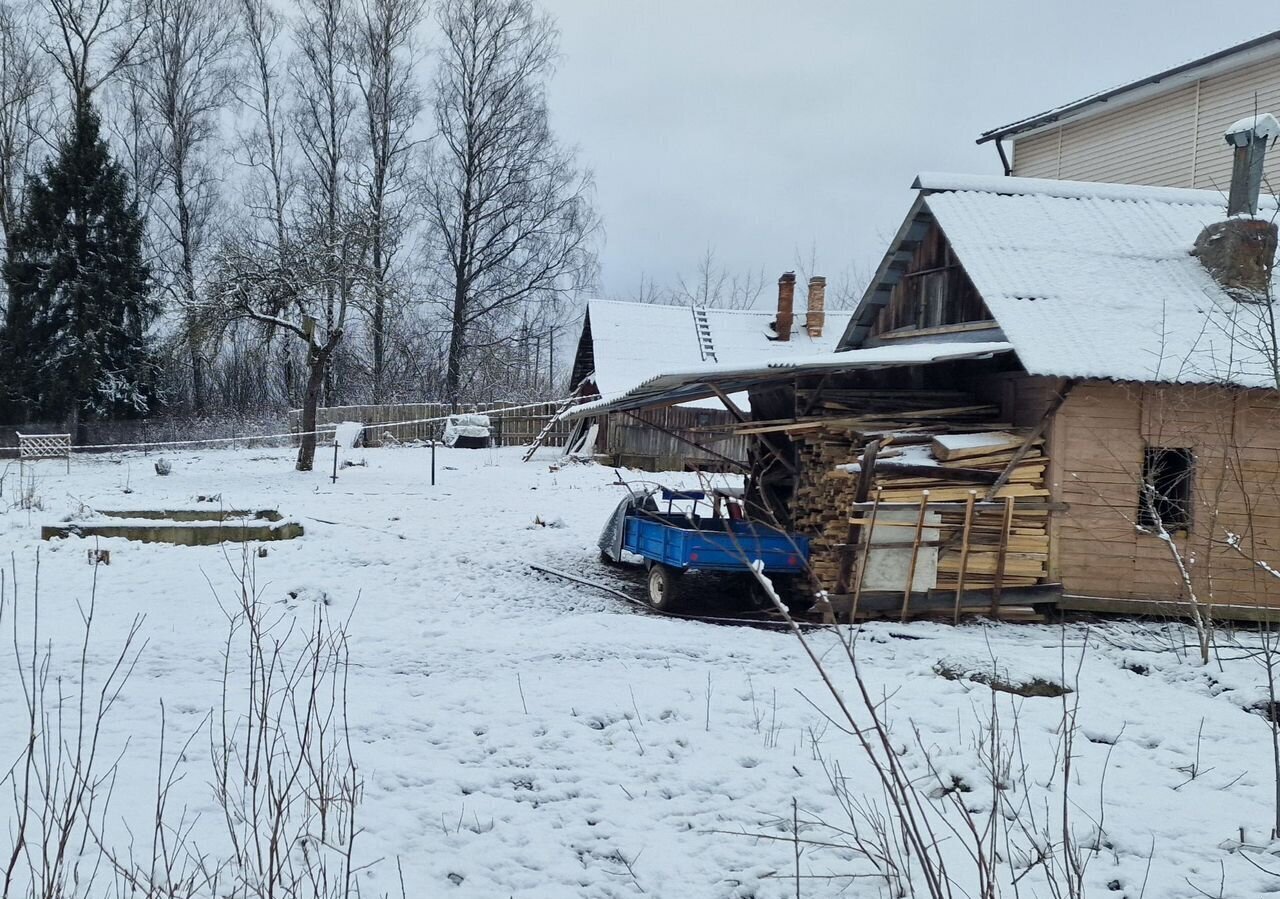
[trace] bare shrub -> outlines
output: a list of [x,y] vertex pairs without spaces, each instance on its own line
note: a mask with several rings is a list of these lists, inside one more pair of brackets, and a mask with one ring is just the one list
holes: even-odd
[[360,831],[355,818],[364,787],[351,751],[347,707],[349,656],[345,628],[330,621],[320,605],[308,630],[300,632],[295,623],[273,615],[257,589],[252,558],[246,550],[237,573],[238,605],[228,610],[229,629],[224,655],[222,700],[210,728],[214,791],[231,845],[224,873],[226,895],[237,897],[302,896],[323,898],[357,896],[354,844]]
[[123,642],[100,677],[90,664],[97,593],[96,569],[88,600],[80,606],[82,632],[78,656],[67,665],[58,665],[51,642],[42,645],[38,554],[26,608],[18,582],[16,561],[11,557],[9,577],[0,569],[0,618],[10,615],[14,672],[25,715],[10,725],[25,732],[25,740],[17,759],[0,780],[0,787],[11,797],[10,847],[0,857],[3,868],[0,898],[51,899],[88,894],[107,865],[93,838],[94,830],[107,815],[120,758],[104,756],[103,726],[131,674],[145,645],[138,639],[143,618],[135,616]]
[[[862,863],[855,871],[823,876],[852,883],[867,877],[881,882],[887,896],[950,899],[964,895],[995,899],[1006,889],[1018,896],[1020,882],[1032,876],[1054,899],[1083,897],[1087,865],[1105,846],[1103,786],[1099,792],[1097,813],[1080,829],[1073,819],[1085,804],[1071,793],[1073,744],[1077,730],[1079,665],[1069,670],[1063,630],[1061,716],[1051,781],[1060,778],[1058,805],[1040,804],[1030,788],[1047,774],[1031,770],[1022,748],[1017,700],[1007,696],[1008,709],[1001,708],[1001,692],[993,688],[985,714],[975,713],[975,726],[969,738],[983,776],[978,783],[966,783],[935,763],[935,752],[911,721],[907,741],[894,731],[890,715],[890,697],[877,698],[865,680],[856,653],[857,628],[830,628],[843,648],[848,667],[841,675],[817,653],[756,561],[751,567],[761,588],[798,639],[838,709],[827,720],[852,738],[875,774],[872,787],[847,777],[838,759],[820,758],[844,818],[838,821],[794,815],[794,830],[788,840],[811,849],[850,854]],[[838,684],[851,682],[854,700],[848,702]],[[801,876],[797,851],[797,882]]]

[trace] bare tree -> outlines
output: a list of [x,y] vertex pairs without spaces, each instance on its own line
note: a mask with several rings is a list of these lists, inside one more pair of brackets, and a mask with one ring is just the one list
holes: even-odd
[[530,0],[445,0],[438,12],[443,44],[434,89],[434,116],[438,137],[431,152],[423,192],[426,219],[441,244],[431,268],[446,294],[440,298],[449,311],[450,331],[444,392],[451,403],[460,401],[464,385],[463,370],[470,352],[508,342],[524,317],[511,314],[522,307],[555,307],[563,296],[585,284],[595,272],[591,241],[599,223],[590,204],[591,175],[576,168],[574,154],[559,145],[549,127],[544,86],[557,55],[557,32],[550,18],[536,13]]
[[[251,238],[231,238],[224,242],[216,260],[216,277],[205,309],[211,325],[222,326],[239,321],[257,322],[268,336],[281,331],[305,342],[307,378],[303,396],[300,443],[296,466],[298,471],[310,471],[314,463],[317,411],[325,377],[345,331],[349,305],[341,302],[334,307],[332,321],[323,319],[329,297],[341,296],[341,285],[334,283],[335,273],[329,257],[315,249],[328,234],[301,227],[289,231],[284,245],[265,244]],[[337,235],[340,240],[362,239]]]
[[234,84],[236,100],[248,112],[252,124],[241,140],[242,161],[254,175],[259,196],[247,202],[253,218],[267,222],[267,239],[282,248],[286,239],[285,215],[291,192],[291,182],[287,169],[288,133],[281,101],[280,69],[281,61],[279,45],[283,28],[281,17],[267,0],[239,0],[239,24],[248,59],[247,71]]
[[40,154],[40,144],[49,131],[51,106],[47,86],[50,70],[48,59],[39,52],[37,36],[30,18],[30,9],[0,4],[0,225],[7,239],[11,225],[21,207],[26,176]]
[[46,0],[52,27],[52,32],[42,40],[41,47],[53,60],[68,83],[74,105],[85,105],[91,101],[93,93],[119,72],[137,62],[136,51],[145,31],[147,4],[126,0]]
[[389,306],[395,291],[393,263],[404,238],[406,195],[411,150],[415,147],[411,135],[422,108],[422,95],[416,84],[415,65],[420,57],[414,34],[425,16],[426,0],[359,0],[352,29],[350,58],[360,100],[367,145],[367,169],[362,178],[369,215],[368,312],[372,345],[371,385],[373,402],[386,401],[386,355]]
[[204,408],[203,336],[199,327],[197,275],[216,198],[216,177],[208,164],[208,152],[217,135],[217,118],[224,105],[231,78],[229,58],[234,45],[234,20],[229,0],[152,0],[152,14],[143,47],[144,62],[133,75],[148,102],[159,173],[168,192],[161,221],[166,252],[160,254],[161,265],[168,275],[166,286],[184,312],[183,341],[189,354],[193,412],[200,414]]
[[678,278],[679,288],[672,293],[675,301],[700,306],[740,310],[752,309],[763,292],[766,282],[763,270],[741,274],[732,274],[718,262],[714,247],[708,244],[698,264],[695,276],[687,280],[682,276]]
[[[365,219],[348,208],[345,197],[348,174],[347,125],[353,111],[343,47],[344,12],[341,0],[306,0],[295,39],[297,54],[288,67],[295,105],[287,111],[282,101],[281,66],[282,21],[264,0],[240,0],[241,26],[250,59],[249,74],[237,83],[237,95],[254,124],[242,143],[243,161],[252,173],[243,186],[249,226],[225,238],[215,261],[216,271],[205,309],[209,328],[224,328],[237,322],[254,322],[268,343],[279,333],[304,342],[306,379],[302,397],[302,433],[296,468],[303,471],[312,469],[316,442],[316,412],[336,352],[346,331],[348,310],[360,273],[360,255],[366,242]],[[296,136],[302,170],[297,179],[288,148],[290,138]]]
[[[294,36],[297,49],[289,68],[294,91],[293,124],[302,161],[303,184],[300,213],[314,236],[318,258],[325,260],[330,274],[324,280],[324,298],[318,317],[329,335],[340,333],[339,319],[345,320],[347,308],[353,299],[362,265],[364,242],[351,239],[364,229],[349,227],[352,219],[361,217],[364,210],[352,208],[347,189],[352,177],[350,124],[356,108],[348,76],[350,68],[345,34],[349,13],[347,0],[299,0],[299,20]],[[327,358],[323,379],[325,402],[332,401],[334,386]]]

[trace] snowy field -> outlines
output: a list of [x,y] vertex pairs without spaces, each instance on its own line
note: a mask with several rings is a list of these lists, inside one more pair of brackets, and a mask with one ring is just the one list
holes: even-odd
[[[76,538],[41,543],[38,528],[87,509],[189,508],[199,496],[220,495],[226,508],[277,508],[307,531],[253,559],[257,586],[273,614],[307,629],[320,611],[347,624],[351,665],[348,689],[352,751],[365,785],[355,850],[361,894],[416,897],[788,897],[796,895],[795,819],[805,840],[840,844],[859,816],[841,798],[883,803],[882,789],[853,738],[826,718],[836,707],[795,636],[653,617],[600,593],[534,574],[532,562],[599,576],[595,536],[621,494],[613,471],[592,465],[549,471],[550,452],[521,465],[519,449],[438,452],[438,486],[430,487],[428,449],[350,451],[368,462],[329,481],[325,452],[315,473],[295,473],[287,449],[174,453],[172,475],[157,477],[151,456],[39,463],[33,489],[41,509],[20,509],[16,464],[9,468],[0,498],[0,545],[9,575],[3,616],[0,771],[22,752],[26,713],[8,634],[16,624],[21,655],[30,654],[30,594],[39,551],[41,646],[48,639],[65,692],[77,685],[81,612],[98,578],[87,680],[103,681],[135,616],[143,615],[141,659],[105,720],[99,755],[122,758],[103,832],[118,847],[130,831],[148,842],[164,704],[168,757],[192,734],[169,805],[197,818],[191,839],[213,858],[225,853],[226,829],[213,799],[208,715],[221,703],[223,659],[242,557],[236,547],[181,547]],[[1077,709],[1067,800],[1090,896],[1259,896],[1280,891],[1280,859],[1269,855],[1276,793],[1271,726],[1245,709],[1267,699],[1266,676],[1249,633],[1223,634],[1221,663],[1199,666],[1177,629],[1113,622],[1092,626],[874,624],[861,629],[855,650],[870,691],[881,705],[904,769],[928,792],[940,777],[981,820],[991,801],[980,736],[994,709],[1019,775],[1003,778],[1022,810],[1007,830],[1061,834],[1064,777],[1061,763],[1063,709]],[[851,850],[806,845],[798,862],[802,897],[888,895]],[[1067,699],[994,693],[967,676],[994,672],[1011,682],[1045,681],[1075,688]],[[979,895],[962,835],[940,831],[956,896]],[[809,637],[862,721],[848,661],[833,634]],[[995,847],[1018,871],[1026,865],[1030,837]],[[1018,895],[1053,895],[1035,867],[1017,885]],[[93,567],[85,555],[94,546],[111,551],[110,565]],[[7,784],[0,805],[14,827]]]

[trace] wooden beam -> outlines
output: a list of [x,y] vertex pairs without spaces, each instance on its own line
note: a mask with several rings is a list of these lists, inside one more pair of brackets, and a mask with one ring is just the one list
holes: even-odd
[[989,501],[994,498],[1000,489],[1006,482],[1021,461],[1042,436],[1051,421],[1063,404],[1075,385],[1076,381],[1068,381],[1060,393],[1045,411],[1036,427],[1014,454],[1000,475],[987,491],[983,501]]
[[[1088,608],[1089,598],[1082,597],[1064,598],[1062,584],[1040,584],[1029,586],[1005,586],[1000,598],[1001,606],[1055,604],[1065,607]],[[953,612],[955,595],[952,589],[934,589],[927,591],[912,591],[911,608],[913,614]],[[895,615],[900,612],[903,596],[901,591],[864,591],[859,598],[859,612]],[[989,609],[992,589],[966,589],[961,598],[961,610],[978,612]],[[846,617],[851,609],[853,597],[849,594],[830,594],[828,598],[839,614]],[[1163,611],[1130,611],[1131,614],[1167,614],[1178,607],[1178,603],[1152,603],[1145,604]],[[1222,607],[1215,605],[1215,617],[1219,620],[1229,617],[1220,613]],[[1106,610],[1119,610],[1119,600]],[[1104,601],[1091,607],[1101,609]]]
[[[836,594],[847,592],[852,574],[855,550],[861,531],[861,522],[850,519],[845,542],[841,554],[835,589]],[[855,491],[855,506],[865,503],[871,487],[876,457],[881,446],[881,441],[873,440],[866,445],[861,460],[861,471]],[[879,501],[877,494],[877,506]]]
[[[816,387],[809,396],[804,409],[797,417],[807,417],[812,413],[820,400],[824,391],[832,376],[829,372],[821,377],[821,379]],[[801,394],[797,387],[796,393],[797,397]]]
[[925,489],[922,493],[919,512],[913,539],[911,556],[906,577],[901,613],[901,620],[905,622],[908,616],[914,578],[921,541],[927,514],[929,490]]
[[[1022,501],[1020,497],[1016,507],[1017,513],[1043,513],[1053,511],[1069,511],[1070,504],[1054,501]],[[929,503],[929,511],[953,512],[963,508],[962,500],[943,502],[937,501]],[[882,510],[913,510],[918,508],[918,502],[910,501],[883,501],[879,504]],[[985,502],[980,501],[975,504],[975,508],[981,512],[1004,509],[1004,501]],[[873,507],[870,502],[858,501],[850,504],[851,511],[865,511]]]
[[871,541],[873,537],[876,524],[876,513],[879,497],[879,490],[876,494],[876,503],[873,507],[869,524],[866,534],[867,547],[858,561],[858,571],[848,618],[848,622],[852,624],[858,612],[859,598],[862,592],[864,580],[869,563],[869,554],[872,548]]
[[708,382],[705,386],[710,389],[723,404],[730,413],[740,422],[747,422],[749,418],[718,385]]
[[983,469],[951,468],[931,465],[902,462],[892,459],[876,459],[875,470],[896,474],[940,480],[952,480],[988,484],[993,483],[997,477],[997,472]]
[[1008,497],[1005,501],[1005,507],[1002,527],[1000,532],[991,602],[990,612],[992,619],[998,619],[1001,593],[1002,592],[1008,553],[1009,538],[1014,512],[1014,497]]
[[958,623],[961,610],[961,606],[964,590],[970,539],[976,498],[976,491],[971,491],[966,504],[961,540],[961,552],[954,608],[954,622]]

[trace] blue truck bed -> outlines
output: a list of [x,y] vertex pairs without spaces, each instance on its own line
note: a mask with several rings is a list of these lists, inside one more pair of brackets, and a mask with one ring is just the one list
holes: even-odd
[[802,573],[809,557],[809,538],[791,534],[756,523],[722,518],[692,519],[682,513],[639,512],[627,515],[622,542],[623,548],[646,558],[681,570],[690,569],[713,571],[745,571],[752,560],[763,560],[765,571],[777,573]]

